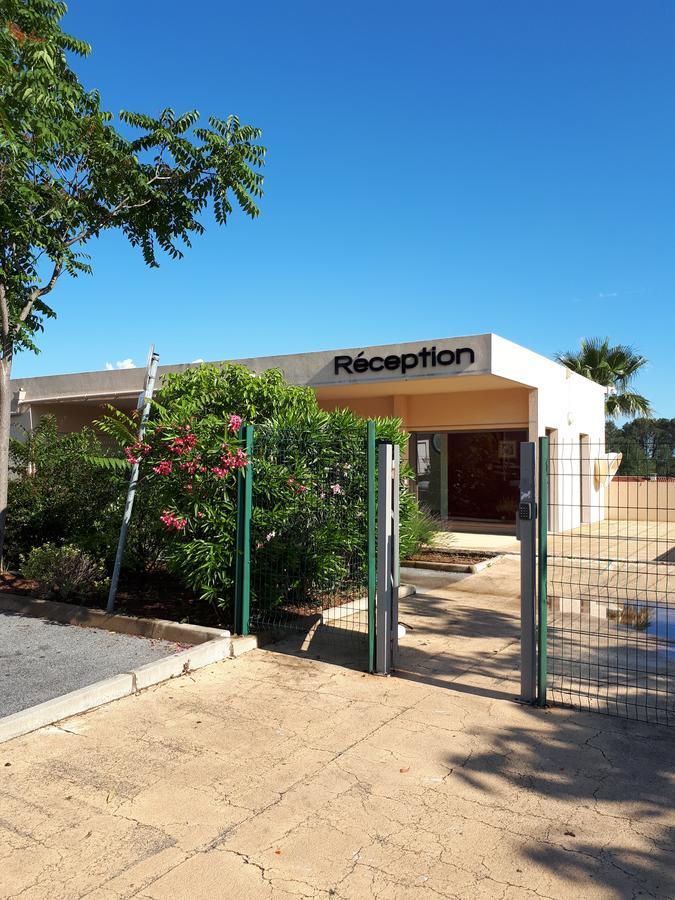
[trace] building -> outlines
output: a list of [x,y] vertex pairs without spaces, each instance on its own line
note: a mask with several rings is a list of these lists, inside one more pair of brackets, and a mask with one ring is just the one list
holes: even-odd
[[[604,388],[525,348],[491,333],[401,344],[238,360],[255,372],[278,367],[290,383],[311,386],[325,410],[346,407],[365,417],[399,416],[410,435],[409,461],[416,473],[419,499],[432,511],[458,528],[513,529],[518,495],[520,442],[548,434],[553,445],[569,447],[564,457],[580,478],[550,476],[557,520],[550,523],[552,530],[564,530],[600,519],[604,513],[604,485],[593,478],[593,458],[604,459]],[[13,380],[13,433],[34,427],[43,415],[56,415],[62,430],[74,430],[97,419],[106,403],[125,409],[134,408],[143,385],[143,369],[127,369]],[[184,370],[186,365],[161,367],[159,373]]]

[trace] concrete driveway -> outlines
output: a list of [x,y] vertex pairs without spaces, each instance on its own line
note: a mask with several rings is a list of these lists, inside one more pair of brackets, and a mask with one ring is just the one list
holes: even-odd
[[0,746],[0,895],[4,897],[115,900],[122,898],[419,898],[618,898],[675,896],[674,834],[675,762],[672,731],[585,713],[557,710],[537,711],[514,702],[513,641],[516,635],[513,561],[507,560],[453,585],[428,585],[401,613],[411,626],[401,660],[406,677],[380,678],[299,655],[283,644],[217,665]]

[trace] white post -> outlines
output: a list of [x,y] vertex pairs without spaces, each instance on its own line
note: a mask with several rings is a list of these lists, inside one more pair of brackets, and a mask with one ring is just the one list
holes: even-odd
[[520,463],[520,493],[517,524],[520,543],[521,581],[521,700],[528,702],[534,702],[536,698],[536,568],[536,523],[537,517],[535,467],[535,444],[531,442],[523,442],[520,446],[521,450]]
[[[116,595],[126,539],[139,477],[139,462],[132,465],[125,506],[113,571],[111,579],[107,603],[107,613],[114,613]],[[143,441],[156,378],[159,356],[154,350],[154,346],[150,346],[143,391],[139,396],[138,407],[141,411],[138,432],[139,443]]]
[[387,441],[381,441],[378,446],[378,547],[377,568],[375,673],[389,676],[394,665],[397,651],[398,629],[399,553],[399,482],[400,448]]

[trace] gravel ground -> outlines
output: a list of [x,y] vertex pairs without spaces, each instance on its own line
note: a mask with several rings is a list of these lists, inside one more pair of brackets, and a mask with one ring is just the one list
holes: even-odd
[[0,718],[45,701],[174,653],[183,648],[175,643],[113,633],[101,629],[59,624],[40,619],[0,612]]

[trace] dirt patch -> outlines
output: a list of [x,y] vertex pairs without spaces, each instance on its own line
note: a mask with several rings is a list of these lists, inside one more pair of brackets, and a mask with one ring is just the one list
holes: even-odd
[[[122,577],[117,597],[116,612],[133,616],[162,619],[221,628],[231,627],[227,613],[223,614],[182,587],[169,575],[164,572]],[[25,579],[15,573],[0,573],[0,592],[33,597],[39,596],[36,582]],[[55,596],[48,599],[60,600],[94,609],[104,609],[106,605],[106,596],[84,600],[73,597],[62,598]]]
[[410,561],[442,563],[471,566],[494,560],[500,555],[496,553],[462,550],[445,550],[432,549],[419,551],[403,563]]

